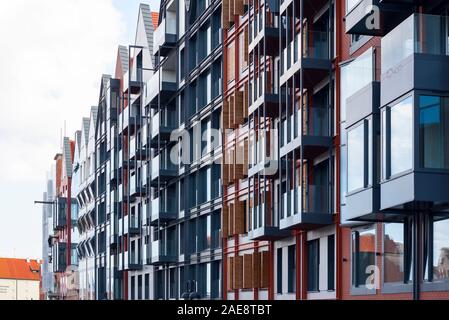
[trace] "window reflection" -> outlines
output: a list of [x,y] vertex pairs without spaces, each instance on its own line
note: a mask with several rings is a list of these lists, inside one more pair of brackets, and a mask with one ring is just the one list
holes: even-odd
[[364,157],[365,153],[364,132],[364,125],[359,125],[358,127],[348,132],[348,191],[350,192],[364,187]]
[[391,175],[395,175],[403,172],[412,169],[413,151],[413,100],[411,96],[391,108]]
[[403,282],[405,274],[404,269],[404,254],[405,250],[404,233],[404,225],[400,223],[385,224],[384,247],[384,282],[389,283],[399,282]]
[[445,98],[434,96],[421,96],[419,109],[420,113],[420,155],[421,163],[424,168],[443,169],[449,169],[449,98]]
[[449,220],[444,220],[440,221],[434,221],[433,228],[433,280],[444,280],[449,278]]

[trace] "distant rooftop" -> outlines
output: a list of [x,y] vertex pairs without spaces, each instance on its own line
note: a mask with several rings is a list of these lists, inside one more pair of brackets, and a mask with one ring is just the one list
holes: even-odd
[[7,258],[0,258],[0,279],[28,280],[40,281],[40,267],[41,263],[40,260],[21,259]]

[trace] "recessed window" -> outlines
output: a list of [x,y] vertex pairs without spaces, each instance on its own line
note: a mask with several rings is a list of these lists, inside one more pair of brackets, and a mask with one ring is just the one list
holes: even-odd
[[424,168],[437,169],[449,169],[449,98],[434,96],[420,96],[419,100],[420,150],[420,158],[421,164]]
[[296,247],[297,246],[293,245],[288,247],[288,292],[293,294],[296,290]]

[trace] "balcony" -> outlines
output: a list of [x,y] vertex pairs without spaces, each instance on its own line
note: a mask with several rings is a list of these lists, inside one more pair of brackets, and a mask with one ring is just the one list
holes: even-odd
[[137,271],[142,270],[143,266],[143,263],[138,252],[134,252],[130,251],[129,252],[125,252],[124,256],[125,260],[125,269],[131,271]]
[[119,244],[119,238],[117,234],[114,234],[110,236],[110,240],[109,245],[110,245],[110,249],[113,249],[111,250],[117,249],[117,248]]
[[124,232],[125,234],[127,233],[131,236],[137,236],[141,234],[141,225],[140,221],[139,216],[138,214],[130,214],[124,217],[125,228]]
[[331,109],[328,105],[327,107],[316,107],[310,108],[306,107],[301,110],[297,111],[281,122],[281,126],[280,139],[281,143],[280,156],[282,157],[295,150],[299,152],[301,145],[303,148],[303,158],[308,159],[312,159],[329,149],[333,143],[330,129]]
[[130,70],[126,73],[125,73],[123,81],[124,87],[124,92],[126,93],[135,94],[139,94],[141,91],[143,87],[143,70],[139,68],[138,68],[135,73],[136,74],[129,74],[133,71],[131,70]]
[[176,44],[177,40],[176,25],[177,25],[176,18],[176,12],[167,11],[167,17],[163,19],[160,24],[154,32],[153,43],[153,52],[154,56],[166,56],[170,51]]
[[382,38],[382,53],[381,106],[384,106],[412,90],[449,91],[449,83],[446,78],[449,72],[449,45],[446,33],[449,27],[448,18],[441,16],[413,14],[388,34]]
[[250,87],[250,100],[248,112],[250,115],[258,111],[259,111],[260,117],[267,117],[274,118],[279,115],[279,108],[280,96],[276,88],[269,85],[269,81],[264,81],[263,74],[265,73],[261,72],[259,77],[253,80],[253,84]]
[[330,56],[331,48],[330,37],[329,33],[321,31],[311,31],[297,34],[294,40],[287,44],[286,48],[283,49],[281,55],[281,73],[280,82],[281,86],[294,76],[298,82],[301,68],[304,74],[303,83],[303,88],[311,88],[326,77],[330,75],[332,67],[331,54]]
[[281,230],[304,229],[312,229],[332,224],[334,216],[331,211],[331,205],[330,196],[332,193],[330,187],[315,185],[308,185],[307,188],[298,187],[285,193],[282,195],[280,227]]
[[144,161],[148,159],[149,157],[149,150],[144,147],[137,144],[135,138],[130,139],[130,148],[129,146],[130,154],[130,160]]
[[166,224],[174,220],[178,219],[178,213],[176,209],[176,198],[172,197],[167,201],[161,198],[153,199],[151,203],[151,220],[150,225],[154,227],[158,227],[158,226]]
[[[67,198],[58,197],[56,201],[55,207],[55,211],[53,215],[53,229],[58,231],[62,230],[67,227],[68,207],[68,202]],[[71,201],[71,223],[73,227],[77,224],[78,216],[78,204],[74,198]]]
[[[133,135],[140,127],[141,126],[140,119],[135,108],[136,107],[130,107],[129,106],[123,110],[119,117],[120,117],[120,121],[119,121],[121,126],[120,129],[121,132],[129,132],[130,135]],[[131,108],[134,110],[130,112]]]
[[151,126],[151,148],[159,148],[159,141],[164,144],[170,141],[171,136],[172,132],[176,129],[175,121],[171,121],[166,119],[162,116],[161,116],[161,112],[157,112],[153,117],[151,121],[152,125]]
[[260,46],[261,50],[265,48],[267,52],[262,52],[261,55],[276,56],[279,50],[279,39],[280,35],[279,30],[279,22],[278,7],[275,1],[260,1],[265,2],[263,6],[260,7],[258,11],[253,11],[254,15],[250,21],[249,32],[249,52],[254,51],[257,46],[263,41],[267,44],[264,46]]
[[413,11],[413,6],[417,4],[419,1],[411,0],[363,0],[361,1],[355,0],[348,1],[348,12],[345,19],[346,23],[346,33],[351,34],[374,36],[383,36],[389,32],[408,17]]
[[139,197],[141,198],[146,196],[147,195],[147,191],[145,187],[143,186],[141,181],[134,175],[135,176],[131,176],[130,183],[130,196],[133,197]]
[[176,71],[168,69],[165,65],[159,68],[151,77],[147,85],[147,92],[146,103],[149,104],[153,108],[159,108],[159,103],[164,106],[177,90]]
[[249,233],[249,239],[255,241],[274,241],[282,239],[291,235],[291,232],[287,230],[280,230],[277,220],[278,218],[278,204],[275,203],[274,210],[266,210],[265,204],[260,204],[262,205],[252,208],[251,209],[252,223],[251,230]]
[[172,163],[170,159],[163,160],[160,154],[151,160],[152,167],[151,170],[151,187],[158,187],[160,182],[165,183],[178,176],[178,170],[177,166]]
[[171,240],[165,241],[160,240],[152,242],[151,250],[151,254],[149,255],[150,259],[149,263],[156,266],[177,263],[178,259],[176,252],[176,244],[175,240],[169,239]]

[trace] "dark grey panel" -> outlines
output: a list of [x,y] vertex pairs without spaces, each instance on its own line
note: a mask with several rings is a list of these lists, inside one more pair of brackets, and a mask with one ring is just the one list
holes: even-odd
[[422,54],[412,54],[395,67],[385,71],[382,76],[381,91],[381,105],[385,106],[413,89],[418,90],[445,91],[449,91],[449,81],[446,80],[449,73],[449,56]]

